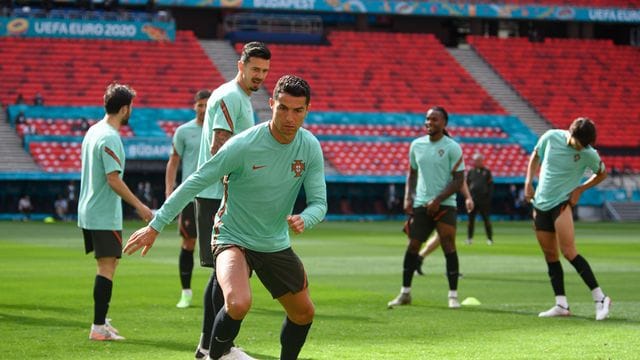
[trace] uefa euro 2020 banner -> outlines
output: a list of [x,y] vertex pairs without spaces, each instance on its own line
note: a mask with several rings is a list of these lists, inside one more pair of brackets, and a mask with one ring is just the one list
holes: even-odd
[[64,19],[29,18],[19,17],[0,17],[0,36],[39,37],[72,38],[107,39],[154,41],[175,41],[175,24],[171,22],[137,22]]

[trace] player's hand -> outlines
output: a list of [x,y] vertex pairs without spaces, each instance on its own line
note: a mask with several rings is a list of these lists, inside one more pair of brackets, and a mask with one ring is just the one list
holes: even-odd
[[431,216],[435,216],[438,212],[440,208],[440,201],[436,199],[432,199],[434,200],[429,201],[427,205],[426,206],[427,210],[427,214]]
[[123,250],[124,253],[130,255],[136,252],[141,248],[143,248],[141,254],[143,257],[150,250],[158,235],[158,231],[149,226],[145,226],[132,234],[128,240]]
[[412,215],[413,213],[413,200],[411,199],[405,199],[404,202],[403,208],[405,213],[409,215]]
[[582,189],[581,191],[578,187],[571,192],[569,199],[569,204],[571,207],[575,207],[577,204],[582,193]]
[[137,213],[139,217],[143,220],[148,223],[152,220],[154,216],[152,211],[145,205],[142,206],[142,207],[136,210]]
[[535,192],[533,187],[532,184],[528,183],[526,183],[524,189],[524,196],[525,200],[527,203],[531,203],[534,197]]
[[469,198],[465,200],[465,204],[467,212],[467,213],[471,213],[473,210],[475,205],[473,199],[471,198]]
[[303,232],[305,228],[305,226],[303,218],[299,215],[291,215],[287,216],[287,222],[289,226],[289,227],[295,234],[299,234]]

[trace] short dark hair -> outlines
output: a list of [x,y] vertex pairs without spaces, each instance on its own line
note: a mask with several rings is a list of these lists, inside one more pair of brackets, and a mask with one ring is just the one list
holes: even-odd
[[123,106],[130,106],[132,102],[136,95],[136,91],[127,85],[116,83],[118,82],[112,82],[107,88],[104,95],[104,106],[107,114],[114,114],[118,113]]
[[311,96],[311,92],[310,87],[306,81],[300,77],[293,75],[283,75],[277,82],[274,88],[273,93],[273,99],[277,99],[278,94],[285,93],[292,96],[299,97],[305,96],[306,100],[306,105],[309,105]]
[[578,140],[583,147],[592,146],[595,144],[596,138],[596,128],[594,123],[589,118],[583,117],[579,117],[574,120],[569,129],[571,136]]
[[211,96],[211,91],[207,89],[202,89],[197,92],[194,97],[194,102],[196,102],[200,100],[207,99]]
[[442,113],[446,122],[448,122],[448,113],[445,109],[444,107],[440,106],[432,106],[429,110],[437,111]]
[[249,61],[251,57],[255,57],[260,58],[266,60],[271,60],[271,52],[265,44],[261,42],[249,42],[243,46],[242,52],[241,54],[240,61],[245,64]]

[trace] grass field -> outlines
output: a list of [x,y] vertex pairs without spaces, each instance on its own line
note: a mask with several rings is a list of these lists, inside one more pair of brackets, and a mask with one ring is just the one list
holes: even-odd
[[[537,313],[553,305],[553,294],[546,275],[546,266],[528,223],[495,223],[495,246],[486,246],[481,235],[472,246],[464,245],[462,230],[458,242],[461,270],[465,274],[459,284],[460,298],[477,297],[482,305],[453,310],[446,308],[447,285],[443,257],[439,251],[425,261],[426,276],[414,278],[412,306],[386,310],[386,302],[398,294],[401,283],[401,263],[406,244],[398,222],[351,223],[329,222],[293,239],[294,247],[306,265],[316,312],[314,324],[301,355],[304,359],[640,359],[640,224],[579,223],[577,229],[578,248],[592,266],[604,291],[613,298],[612,314],[606,321],[596,322],[590,293],[569,263],[563,260],[567,293],[574,316],[567,318],[540,319]],[[92,289],[96,264],[92,257],[84,255],[80,233],[74,224],[0,222],[0,359],[191,359],[199,335],[202,306],[201,293],[209,272],[197,267],[194,274],[195,307],[184,310],[174,308],[180,292],[177,266],[178,242],[174,227],[168,227],[147,257],[125,256],[118,268],[109,315],[127,341],[113,343],[92,342],[87,339],[92,316]],[[254,303],[236,342],[258,359],[276,359],[279,354],[279,331],[284,316],[281,308],[254,278]],[[128,237],[141,223],[127,223],[123,234]]]

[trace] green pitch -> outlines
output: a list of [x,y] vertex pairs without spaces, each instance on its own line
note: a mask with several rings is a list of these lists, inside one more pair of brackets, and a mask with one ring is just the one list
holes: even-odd
[[[424,262],[425,277],[415,277],[413,287],[413,305],[389,310],[385,304],[399,293],[405,241],[399,223],[336,223],[323,224],[293,240],[294,247],[306,265],[312,297],[316,306],[316,317],[307,342],[301,354],[304,359],[638,359],[640,347],[640,224],[582,223],[577,224],[577,241],[580,252],[590,263],[603,289],[614,300],[611,315],[606,321],[596,322],[590,293],[570,264],[563,260],[567,293],[574,316],[566,318],[539,319],[536,314],[553,306],[553,294],[546,275],[546,266],[528,223],[495,223],[495,246],[486,246],[481,228],[472,247],[463,244],[465,223],[459,226],[458,249],[463,277],[459,284],[459,298],[476,297],[482,304],[454,310],[447,309],[447,285],[442,254],[438,251]],[[180,293],[177,264],[179,242],[174,227],[168,227],[146,258],[125,255],[117,271],[109,315],[127,341],[114,343],[92,342],[87,339],[93,315],[92,291],[95,269],[93,256],[84,256],[80,231],[73,224],[13,223],[2,222],[0,226],[0,359],[191,359],[200,333],[202,304],[201,294],[208,277],[207,270],[196,267],[193,282],[195,305],[185,310],[175,308]],[[236,342],[257,359],[277,359],[279,352],[279,333],[284,313],[257,280],[253,279],[254,303]],[[123,236],[128,237],[141,223],[127,223]]]

